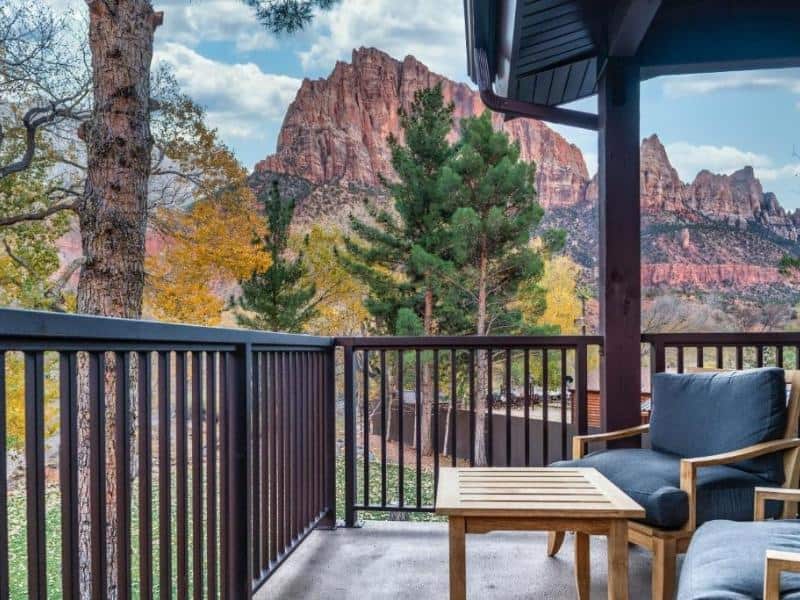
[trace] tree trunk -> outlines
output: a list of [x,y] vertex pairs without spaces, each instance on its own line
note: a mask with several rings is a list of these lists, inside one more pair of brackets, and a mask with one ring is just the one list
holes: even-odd
[[[491,359],[491,353],[485,350],[478,350],[477,355],[477,386],[475,408],[475,466],[483,466],[487,465],[486,431],[487,421],[486,417],[488,396],[492,392],[488,388],[488,366]],[[488,252],[486,239],[482,237],[479,261],[479,268],[477,324],[476,332],[479,337],[487,334],[487,288]]]
[[[433,455],[432,422],[433,386],[433,377],[431,359],[423,354],[422,379],[422,396],[421,400],[422,404],[421,432],[421,451],[423,455],[428,456]],[[425,291],[424,314],[424,333],[427,337],[433,335],[433,293],[430,288]]]
[[[89,11],[89,46],[92,54],[93,110],[91,118],[79,128],[79,137],[86,143],[87,171],[84,193],[78,208],[83,253],[86,260],[79,274],[77,308],[81,313],[130,318],[141,317],[144,280],[145,239],[147,219],[147,197],[152,141],[149,124],[150,100],[150,68],[152,59],[154,30],[161,23],[162,13],[155,13],[149,0],[87,0]],[[90,528],[86,527],[89,511],[89,406],[87,357],[82,353],[79,365],[79,474],[81,522],[80,535],[81,593],[84,598],[91,597]],[[117,533],[116,496],[116,460],[112,445],[117,404],[114,394],[114,357],[110,354],[106,364],[106,439],[107,455],[106,476],[108,589],[95,595],[114,600],[118,596],[115,547]]]

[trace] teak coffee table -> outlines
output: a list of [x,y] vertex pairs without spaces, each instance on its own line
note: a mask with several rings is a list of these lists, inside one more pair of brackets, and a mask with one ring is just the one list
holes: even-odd
[[608,599],[626,600],[628,596],[628,564],[627,519],[644,518],[645,510],[626,495],[597,471],[591,468],[441,468],[437,492],[436,513],[449,516],[450,600],[466,600],[465,534],[479,534],[502,530],[553,531],[575,531],[575,573],[578,596],[581,600],[589,598],[589,535],[606,535],[608,539]]

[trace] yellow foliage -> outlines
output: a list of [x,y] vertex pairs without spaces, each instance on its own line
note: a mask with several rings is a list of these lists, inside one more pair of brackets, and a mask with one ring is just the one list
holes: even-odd
[[336,248],[341,246],[342,239],[339,233],[325,229],[318,225],[314,225],[306,236],[294,235],[290,241],[290,246],[295,253],[302,251],[307,268],[307,282],[315,283],[318,315],[306,325],[306,332],[322,335],[343,335],[363,333],[369,316],[362,302],[367,292],[366,287],[343,268],[336,255]]
[[546,308],[540,320],[543,324],[559,326],[561,334],[565,335],[578,333],[577,319],[581,316],[581,305],[577,290],[577,281],[581,268],[566,255],[553,257],[545,262],[545,271],[541,283],[546,291]]
[[161,211],[160,220],[166,222],[175,233],[168,241],[166,249],[160,255],[147,257],[148,284],[145,293],[146,312],[155,319],[209,325],[219,325],[225,305],[224,291],[231,288],[237,280],[247,278],[254,270],[268,268],[271,258],[252,240],[257,236],[263,236],[265,232],[264,220],[258,214],[252,194],[247,190],[246,196],[229,201],[200,200],[187,212]]
[[[24,361],[22,353],[9,351],[6,355],[6,423],[9,448],[20,449],[24,446],[25,426],[25,392]],[[58,356],[49,352],[45,356],[45,382],[44,393],[45,425],[45,434],[47,438],[58,430]]]

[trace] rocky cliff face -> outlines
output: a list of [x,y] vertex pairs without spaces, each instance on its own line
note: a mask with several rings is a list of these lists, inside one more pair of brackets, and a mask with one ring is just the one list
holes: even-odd
[[[476,91],[436,74],[410,55],[400,62],[377,49],[355,49],[350,63],[338,62],[328,78],[304,81],[285,117],[275,153],[257,164],[252,180],[255,188],[276,177],[298,193],[296,224],[323,223],[346,228],[349,213],[363,214],[363,198],[390,205],[381,187],[381,177],[394,178],[387,141],[389,134],[403,139],[397,110],[409,108],[415,91],[440,83],[446,100],[454,102],[456,124],[450,138],[457,139],[458,120],[482,113],[485,109]],[[784,251],[799,254],[800,211],[787,214],[772,193],[765,192],[750,166],[726,176],[702,170],[692,182],[682,182],[656,134],[642,141],[641,160],[643,284],[647,286],[711,290],[730,290],[794,284],[774,268]],[[580,150],[542,122],[523,118],[506,122],[496,113],[492,121],[519,142],[523,159],[536,161],[539,200],[546,210],[547,223],[569,230],[568,251],[589,270],[596,268],[597,246],[596,225],[597,178],[590,178]]]
[[[446,101],[454,103],[456,124],[451,136],[456,139],[459,119],[480,114],[486,110],[477,93],[464,84],[453,82],[434,73],[413,57],[407,57],[401,62],[378,50],[361,48],[353,51],[351,63],[338,62],[327,79],[305,80],[288,110],[277,142],[277,152],[256,165],[256,172],[275,172],[302,177],[317,185],[336,183],[346,186],[380,187],[380,177],[393,178],[387,139],[390,135],[403,139],[397,110],[409,109],[416,90],[441,84]],[[536,161],[538,167],[537,180],[541,201],[545,206],[571,204],[582,198],[589,175],[580,150],[541,122],[521,118],[504,124],[501,116],[494,114],[493,119],[498,128],[504,128],[520,145],[523,159]]]

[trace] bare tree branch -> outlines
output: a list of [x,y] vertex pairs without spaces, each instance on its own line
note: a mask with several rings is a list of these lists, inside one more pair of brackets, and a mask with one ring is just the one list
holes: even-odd
[[66,210],[76,210],[77,205],[76,201],[55,204],[39,210],[22,213],[6,217],[0,217],[0,227],[12,225],[23,222],[32,221],[39,221],[59,212]]

